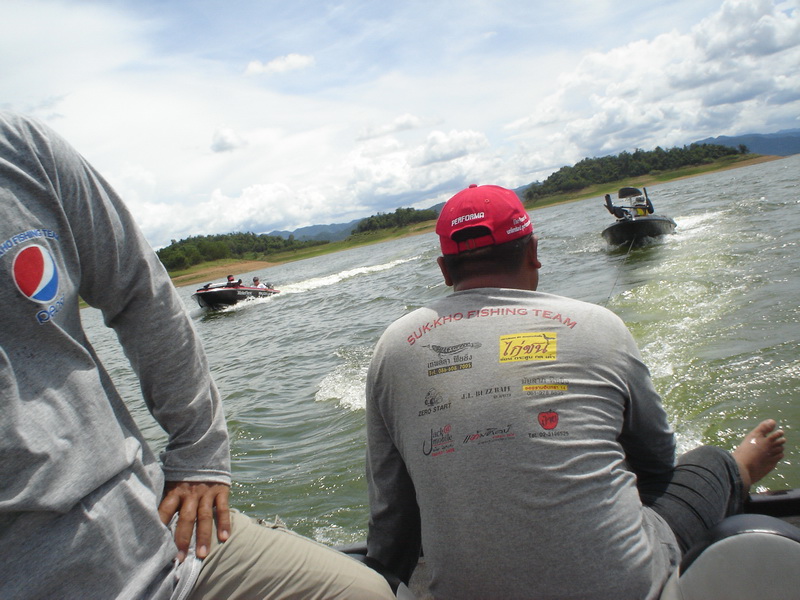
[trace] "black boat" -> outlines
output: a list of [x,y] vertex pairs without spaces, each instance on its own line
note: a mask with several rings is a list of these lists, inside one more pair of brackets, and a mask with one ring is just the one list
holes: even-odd
[[614,205],[609,194],[605,195],[605,206],[610,213],[616,217],[617,221],[603,230],[602,235],[607,242],[612,245],[633,244],[642,244],[649,238],[654,238],[662,235],[674,233],[676,226],[675,221],[667,216],[655,215],[653,205],[649,198],[645,187],[643,192],[635,187],[623,187],[618,192],[618,198],[626,204]]
[[271,284],[267,284],[267,287],[253,287],[240,285],[240,281],[232,284],[231,282],[215,283],[210,283],[197,290],[193,295],[201,308],[208,308],[214,310],[230,306],[246,299],[267,297],[279,293],[279,290],[274,289]]

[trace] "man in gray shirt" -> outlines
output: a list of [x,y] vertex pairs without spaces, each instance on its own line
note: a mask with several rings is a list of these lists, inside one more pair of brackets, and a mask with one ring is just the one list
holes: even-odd
[[[228,436],[219,393],[209,372],[205,353],[170,279],[118,196],[96,171],[64,140],[40,123],[10,113],[0,114],[0,314],[0,599],[28,599],[309,598],[393,598],[390,588],[380,576],[349,557],[282,529],[265,527],[228,508],[230,469]],[[159,459],[152,453],[82,329],[78,299],[102,310],[106,324],[114,329],[139,379],[146,406],[170,437]]]
[[772,419],[762,422],[732,454],[715,447],[700,447],[675,462],[675,440],[664,410],[631,334],[616,315],[599,306],[537,291],[540,265],[532,223],[515,193],[496,186],[471,186],[446,202],[437,224],[443,256],[438,259],[445,282],[455,293],[402,317],[388,328],[377,345],[367,378],[368,474],[371,514],[367,555],[407,579],[422,549],[431,572],[431,590],[436,598],[554,598],[631,599],[656,598],[682,552],[707,527],[740,510],[747,488],[777,465],[785,440]]

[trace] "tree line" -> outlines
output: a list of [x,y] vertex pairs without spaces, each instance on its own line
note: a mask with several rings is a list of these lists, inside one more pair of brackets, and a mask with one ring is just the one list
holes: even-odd
[[201,236],[194,236],[178,241],[172,239],[171,244],[157,251],[157,255],[168,271],[181,270],[197,264],[227,258],[254,259],[276,253],[325,244],[328,241],[297,241],[290,235],[288,239],[277,236],[262,234],[236,232],[236,233]]
[[410,225],[410,224],[434,220],[438,217],[438,212],[434,209],[428,209],[420,210],[409,208],[397,208],[394,213],[379,213],[361,220],[352,231],[353,234],[369,232],[384,229],[390,229],[402,227]]
[[617,155],[594,158],[585,158],[573,166],[566,166],[553,173],[542,182],[534,183],[524,191],[525,201],[532,201],[542,197],[558,193],[573,192],[595,184],[609,183],[656,172],[674,170],[682,167],[708,164],[726,156],[749,153],[747,146],[741,145],[737,148],[713,144],[692,144],[665,150],[657,146],[652,152],[638,149],[631,153],[625,151]]
[[[197,236],[192,236],[178,241],[174,240],[167,246],[157,251],[157,255],[168,271],[181,270],[200,263],[229,258],[246,259],[265,258],[269,255],[330,243],[324,240],[298,241],[291,235],[287,238],[263,234],[235,232],[237,233]],[[355,228],[351,230],[351,235],[385,229],[399,228],[414,223],[436,219],[439,215],[435,209],[418,210],[410,208],[398,208],[394,213],[373,215],[358,222]]]

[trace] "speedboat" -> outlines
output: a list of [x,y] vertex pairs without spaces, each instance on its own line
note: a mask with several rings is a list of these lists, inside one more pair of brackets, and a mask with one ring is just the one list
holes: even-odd
[[229,282],[215,283],[209,283],[196,291],[193,296],[201,308],[208,308],[214,310],[234,305],[241,301],[253,298],[260,298],[267,297],[279,293],[279,290],[273,288],[271,284],[267,284],[267,287],[258,287],[244,286],[240,284],[241,281],[233,283]]
[[617,221],[602,231],[603,238],[611,245],[634,244],[643,244],[647,239],[673,233],[676,227],[675,221],[667,216],[653,214],[654,210],[653,205],[648,196],[646,188],[643,188],[644,192],[635,187],[623,187],[618,192],[618,199],[625,202],[614,206],[610,194],[605,194],[605,206],[610,213],[616,217]]
[[[728,517],[707,532],[704,540],[688,550],[662,588],[659,600],[751,600],[758,597],[795,598],[800,587],[800,529],[796,526],[800,520],[800,489],[790,489],[768,492],[752,493],[745,505],[745,513]],[[405,583],[373,558],[367,556],[367,545],[364,541],[335,548],[377,571],[386,579],[398,599],[429,598],[430,573],[422,555],[409,581]]]

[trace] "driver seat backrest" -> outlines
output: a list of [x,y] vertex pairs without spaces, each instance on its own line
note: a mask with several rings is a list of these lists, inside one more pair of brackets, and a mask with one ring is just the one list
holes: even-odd
[[704,541],[690,549],[682,559],[680,567],[669,578],[663,589],[660,600],[751,600],[762,598],[779,598],[783,600],[800,597],[800,529],[775,517],[753,514],[741,514],[727,518],[709,531]]

